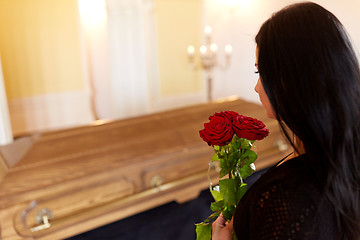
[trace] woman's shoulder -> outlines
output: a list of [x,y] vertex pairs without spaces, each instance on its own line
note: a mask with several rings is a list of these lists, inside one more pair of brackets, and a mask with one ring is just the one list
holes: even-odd
[[[287,161],[280,165],[269,170],[260,177],[248,191],[240,202],[235,214],[234,224],[237,232],[240,225],[245,227],[249,234],[259,236],[253,239],[275,239],[276,237],[283,236],[278,239],[314,239],[313,234],[319,233],[319,229],[313,229],[319,227],[308,223],[323,222],[317,219],[319,211],[323,211],[326,204],[322,200],[321,190],[318,186],[312,170],[307,163],[308,161],[306,154]],[[323,202],[324,206],[320,206]]]
[[267,171],[259,178],[249,190],[247,194],[257,203],[259,202],[258,207],[263,206],[262,202],[274,205],[276,202],[279,203],[295,206],[299,205],[303,206],[306,202],[311,207],[312,203],[317,203],[323,195],[321,193],[321,188],[318,184],[313,170],[309,162],[309,160],[306,154],[285,161],[283,164],[275,166]]
[[268,207],[277,207],[281,210],[284,209],[280,206],[285,206],[288,211],[290,206],[296,210],[297,206],[304,206],[305,203],[310,210],[312,203],[316,203],[322,195],[321,190],[317,183],[315,175],[312,169],[308,163],[308,159],[306,155],[302,155],[286,161],[282,164],[270,169],[259,178],[249,190],[247,194],[253,199],[253,203],[257,203],[257,211],[262,211],[263,206]]
[[304,154],[288,160],[274,166],[264,173],[254,184],[251,188],[251,191],[262,192],[266,191],[269,189],[276,189],[285,191],[288,188],[290,188],[292,192],[297,191],[305,192],[308,191],[320,191],[314,172],[310,164],[309,165],[309,160],[306,154]]

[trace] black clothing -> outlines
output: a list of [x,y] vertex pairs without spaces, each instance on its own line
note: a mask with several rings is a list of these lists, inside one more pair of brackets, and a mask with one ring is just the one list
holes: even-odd
[[314,240],[329,240],[338,239],[338,235],[336,229],[336,222],[333,209],[321,192],[321,188],[316,181],[316,178],[309,164],[308,156],[306,154],[289,160],[278,166],[272,168],[262,175],[246,193],[239,203],[234,216],[234,230],[237,236],[238,240],[268,240],[272,239],[287,240]]

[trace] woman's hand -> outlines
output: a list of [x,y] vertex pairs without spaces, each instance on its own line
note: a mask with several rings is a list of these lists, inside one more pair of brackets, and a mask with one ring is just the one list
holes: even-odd
[[233,238],[233,219],[229,222],[226,220],[225,219],[221,213],[220,215],[214,223],[213,221],[212,227],[213,231],[212,232],[212,240],[232,240]]

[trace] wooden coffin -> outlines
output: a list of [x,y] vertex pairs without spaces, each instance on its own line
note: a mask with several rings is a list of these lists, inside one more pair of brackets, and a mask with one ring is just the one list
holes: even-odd
[[270,135],[264,140],[256,142],[254,150],[258,153],[257,168],[261,169],[272,165],[288,152],[276,121],[267,118],[261,106],[240,100],[231,100],[194,106],[128,119],[57,131],[45,132],[17,139],[14,143],[0,148],[4,176],[0,185],[0,219],[1,235],[3,240],[33,239],[64,239],[172,201],[182,202],[195,198],[201,190],[208,188],[208,164],[214,150],[203,142],[198,133],[212,113],[227,110],[233,110],[245,115],[257,118],[265,122],[270,130]]

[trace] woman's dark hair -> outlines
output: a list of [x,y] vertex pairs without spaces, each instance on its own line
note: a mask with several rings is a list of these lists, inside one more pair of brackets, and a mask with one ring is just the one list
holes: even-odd
[[309,2],[305,2],[289,6],[276,13],[263,24],[256,38],[258,53],[258,68],[262,83],[282,129],[290,142],[294,145],[289,134],[285,129],[289,128],[302,142],[304,149],[310,160],[310,166],[316,174],[318,183],[322,190],[326,200],[331,202],[334,207],[338,229],[341,239],[360,239],[360,92],[360,75],[359,64],[351,43],[344,28],[340,22],[333,14],[317,4]]

